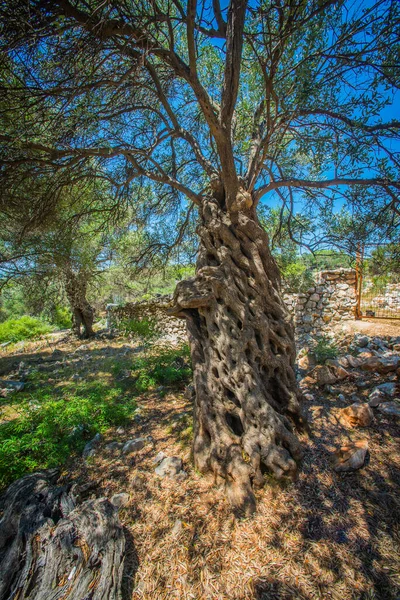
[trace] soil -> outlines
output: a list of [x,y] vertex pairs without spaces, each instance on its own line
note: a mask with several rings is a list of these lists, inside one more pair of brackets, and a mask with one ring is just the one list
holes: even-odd
[[[266,485],[257,495],[258,508],[255,515],[247,519],[236,519],[223,495],[211,480],[200,475],[192,466],[189,441],[185,433],[191,420],[192,406],[183,389],[165,388],[162,392],[154,390],[137,399],[142,415],[121,433],[111,428],[95,457],[86,462],[78,458],[65,467],[60,480],[87,483],[87,497],[111,496],[120,492],[129,492],[130,503],[119,512],[130,542],[127,558],[132,569],[125,582],[125,599],[146,600],[287,600],[291,599],[394,600],[400,598],[400,484],[399,423],[375,411],[373,425],[364,429],[352,429],[339,421],[338,409],[353,403],[355,393],[362,402],[375,384],[393,380],[397,375],[354,374],[328,390],[314,386],[304,406],[311,429],[310,435],[300,436],[305,455],[297,480],[280,483],[266,475]],[[345,474],[336,473],[331,466],[332,451],[348,441],[368,440],[369,458],[362,470]],[[94,377],[101,366],[101,357],[116,354],[128,345],[134,350],[135,344],[122,339],[92,341],[84,353],[96,355],[97,359],[86,363],[87,376]],[[183,482],[155,476],[154,457],[161,451],[182,458],[188,476]],[[44,351],[77,349],[82,342],[53,342],[50,350],[33,344],[0,359],[4,372],[12,364]],[[151,436],[143,449],[128,457],[110,456],[104,446],[111,441],[125,441],[139,436]],[[354,324],[355,330],[373,335],[400,335],[397,325],[361,321]]]
[[363,318],[362,320],[347,321],[345,325],[342,329],[352,332],[359,332],[369,336],[400,336],[400,319],[367,319]]

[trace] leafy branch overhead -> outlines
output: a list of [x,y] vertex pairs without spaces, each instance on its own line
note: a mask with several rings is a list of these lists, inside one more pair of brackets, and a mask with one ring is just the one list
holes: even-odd
[[365,7],[327,1],[246,4],[245,0],[232,0],[228,8],[221,8],[219,1],[159,2],[82,2],[78,0],[37,1],[2,4],[2,112],[3,122],[1,164],[4,175],[3,193],[18,189],[21,173],[57,172],[60,186],[86,176],[107,178],[120,195],[130,196],[134,182],[149,179],[155,191],[166,195],[171,207],[199,205],[210,186],[222,188],[228,206],[234,208],[238,189],[246,190],[255,205],[265,194],[277,193],[288,208],[292,208],[293,194],[306,189],[308,198],[318,197],[322,190],[345,189],[349,186],[373,186],[385,207],[398,212],[399,160],[396,145],[400,128],[399,120],[384,117],[386,108],[394,101],[399,85],[398,52],[400,4],[380,0]]

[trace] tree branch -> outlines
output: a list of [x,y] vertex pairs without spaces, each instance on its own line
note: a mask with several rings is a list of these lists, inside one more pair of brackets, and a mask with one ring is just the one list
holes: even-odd
[[238,93],[243,43],[243,36],[247,3],[247,0],[231,0],[228,11],[227,36],[227,44],[225,68],[224,79],[222,94],[220,119],[221,125],[229,131]]
[[378,186],[386,189],[390,186],[400,190],[400,182],[390,181],[386,179],[376,178],[337,178],[329,180],[319,181],[293,179],[283,180],[277,181],[273,181],[264,186],[261,187],[256,190],[256,199],[259,200],[262,196],[270,191],[283,187],[311,188],[320,189],[329,188],[341,185],[346,185],[350,186],[354,185],[371,186]]

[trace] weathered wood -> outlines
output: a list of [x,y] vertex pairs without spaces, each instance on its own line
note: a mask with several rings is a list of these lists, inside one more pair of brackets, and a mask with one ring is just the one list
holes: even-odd
[[[72,310],[73,324],[72,328],[78,337],[87,338],[94,336],[93,326],[94,318],[94,310],[87,299],[87,278],[85,272],[74,273],[71,268],[64,269],[64,282],[66,294]],[[83,326],[83,332],[80,331]]]
[[24,477],[13,483],[0,498],[0,600],[120,600],[125,547],[124,533],[118,519],[117,511],[107,499],[88,500],[78,505],[71,486],[60,486],[56,484],[57,476],[56,472],[43,472]]
[[303,424],[294,368],[295,354],[294,335],[291,317],[280,295],[280,279],[278,269],[268,247],[268,238],[251,206],[251,196],[243,191],[237,198],[237,212],[226,212],[223,201],[211,198],[200,209],[201,224],[198,230],[201,240],[195,278],[178,284],[174,297],[173,314],[186,318],[191,349],[196,397],[193,452],[195,465],[201,472],[213,472],[217,480],[225,481],[227,495],[234,506],[246,514],[255,509],[254,488],[262,485],[266,470],[278,477],[293,476],[302,453],[290,421]]

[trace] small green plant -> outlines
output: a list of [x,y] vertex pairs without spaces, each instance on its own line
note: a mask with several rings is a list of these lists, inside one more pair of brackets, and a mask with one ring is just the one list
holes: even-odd
[[187,446],[191,444],[193,439],[193,415],[186,413],[184,413],[174,420],[172,424],[168,428],[168,433],[175,436],[182,446]]
[[131,395],[123,397],[118,389],[97,382],[95,383],[83,383],[76,387],[67,387],[55,397],[54,390],[41,388],[30,394],[23,394],[18,406],[19,417],[0,425],[0,488],[7,485],[13,480],[27,473],[38,469],[54,467],[62,464],[72,455],[81,451],[88,440],[97,432],[102,432],[114,425],[122,425],[130,419],[136,407]]
[[179,349],[164,350],[155,355],[147,356],[136,360],[132,366],[132,376],[135,377],[135,387],[140,394],[157,385],[172,385],[187,382],[191,375],[189,347],[185,346]]
[[302,262],[298,261],[296,262],[292,262],[282,267],[282,275],[284,282],[285,291],[289,293],[297,293],[305,290],[311,286],[313,282],[312,273]]
[[138,337],[146,339],[150,339],[154,337],[156,333],[154,324],[151,320],[147,319],[143,319],[139,320],[135,319],[128,319],[121,322],[120,327],[125,334],[132,334]]
[[313,350],[316,360],[317,364],[323,364],[329,359],[336,359],[338,352],[338,350],[334,342],[327,336],[322,336],[318,341]]
[[52,320],[55,326],[61,329],[68,329],[72,327],[72,318],[71,311],[65,307],[57,306],[54,311],[54,314]]
[[53,329],[50,325],[36,318],[28,316],[24,316],[18,319],[9,319],[0,324],[0,342],[15,342],[27,339],[33,339],[39,337],[44,334],[51,332]]

